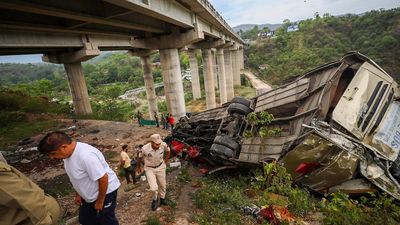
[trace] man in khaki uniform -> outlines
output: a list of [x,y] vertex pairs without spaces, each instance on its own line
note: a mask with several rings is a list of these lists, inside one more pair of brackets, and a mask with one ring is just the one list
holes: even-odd
[[[143,146],[141,151],[139,155],[144,161],[144,169],[151,191],[153,191],[153,199],[151,207],[154,212],[158,207],[158,196],[160,196],[160,205],[167,205],[165,200],[166,190],[166,164],[168,161],[170,154],[170,150],[167,144],[161,140],[161,136],[158,134],[154,134],[150,136],[150,143]],[[167,154],[164,160],[164,154],[166,150]]]
[[16,224],[29,225],[53,225],[58,224],[58,220],[60,216],[60,208],[56,200],[49,196],[45,195],[44,191],[15,168],[0,160],[0,225],[12,225]]

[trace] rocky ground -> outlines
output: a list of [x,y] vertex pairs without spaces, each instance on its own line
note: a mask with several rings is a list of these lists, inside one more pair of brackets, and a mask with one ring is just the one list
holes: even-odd
[[[159,219],[162,224],[192,224],[192,203],[189,195],[197,188],[196,184],[196,177],[202,176],[197,169],[184,162],[182,168],[169,168],[167,175],[167,197],[170,201],[170,205],[161,207],[155,212],[151,211],[150,207],[151,199],[151,194],[148,190],[148,186],[147,181],[139,181],[135,188],[125,192],[127,185],[124,178],[120,176],[121,186],[118,193],[118,203],[116,213],[121,225],[146,224],[153,217]],[[113,170],[117,172],[119,163],[119,154],[122,144],[128,144],[131,150],[130,155],[134,155],[134,150],[138,145],[147,143],[150,135],[154,133],[158,133],[163,137],[167,136],[169,132],[161,128],[153,127],[140,127],[136,124],[132,124],[120,122],[108,121],[82,120],[75,124],[68,120],[59,120],[61,127],[76,140],[90,144],[98,148],[105,156]],[[61,224],[78,224],[76,219],[78,208],[73,202],[74,192],[72,187],[64,170],[62,161],[52,160],[42,156],[31,158],[28,156],[18,162],[10,163],[20,170],[37,183],[49,193],[56,196],[62,208],[63,216]],[[178,179],[182,170],[187,170],[192,178],[190,183]],[[39,134],[38,136],[34,137],[27,148],[34,146],[43,134]],[[77,129],[71,129],[73,125]],[[178,160],[176,157],[171,160]]]

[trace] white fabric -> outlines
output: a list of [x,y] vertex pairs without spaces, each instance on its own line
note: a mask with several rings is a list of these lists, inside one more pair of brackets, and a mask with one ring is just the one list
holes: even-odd
[[77,142],[77,144],[72,155],[68,158],[64,160],[64,166],[67,174],[74,188],[81,197],[88,203],[93,202],[97,199],[99,186],[98,185],[98,179],[102,177],[107,173],[108,175],[108,183],[107,194],[112,192],[117,189],[121,185],[116,175],[110,168],[101,152],[96,148],[90,145],[83,143]]

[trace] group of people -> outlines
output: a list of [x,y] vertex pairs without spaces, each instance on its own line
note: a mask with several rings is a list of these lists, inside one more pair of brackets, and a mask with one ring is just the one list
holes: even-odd
[[[165,113],[167,114],[161,114],[161,123],[163,127],[163,129],[170,130],[170,129],[173,130],[174,128],[175,120],[173,116],[169,113]],[[136,116],[139,126],[143,126],[143,114],[139,110],[136,112]],[[160,123],[159,116],[157,112],[154,112],[154,118],[157,127],[160,127]]]
[[[74,201],[79,207],[79,223],[83,225],[118,225],[119,223],[115,213],[118,190],[121,184],[117,176],[106,161],[102,153],[96,148],[88,144],[76,141],[63,132],[56,131],[47,134],[40,142],[38,146],[39,152],[53,159],[63,160],[65,170],[76,192]],[[44,194],[42,189],[15,168],[0,160],[0,223],[5,225],[14,224],[30,224],[45,225],[58,224],[61,209],[55,199]],[[151,210],[155,210],[161,205],[166,205],[166,167],[170,154],[170,150],[159,134],[152,134],[147,144],[140,148],[137,165],[143,164],[148,183],[152,192]],[[127,183],[136,182],[136,177],[127,151],[128,146],[123,145],[121,155],[121,163],[124,168]]]
[[163,116],[162,114],[161,122],[163,126],[163,129],[169,130],[169,129],[173,130],[174,128],[175,121],[172,115],[170,114],[164,114]]

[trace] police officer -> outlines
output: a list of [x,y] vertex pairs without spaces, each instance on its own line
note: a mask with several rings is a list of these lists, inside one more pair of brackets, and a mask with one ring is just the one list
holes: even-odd
[[60,216],[60,208],[57,202],[53,197],[45,195],[44,191],[38,186],[15,168],[7,164],[3,161],[0,161],[0,224],[5,225],[23,224],[26,225],[53,225],[58,224],[58,220]]
[[[154,212],[158,207],[158,196],[160,201],[160,205],[167,205],[167,202],[165,201],[166,189],[166,164],[170,156],[170,149],[166,143],[161,140],[161,136],[158,134],[154,134],[150,136],[150,143],[143,146],[140,155],[140,161],[143,157],[144,163],[144,169],[150,188],[153,193],[153,198],[151,208]],[[164,152],[168,153],[167,154],[164,160]]]

